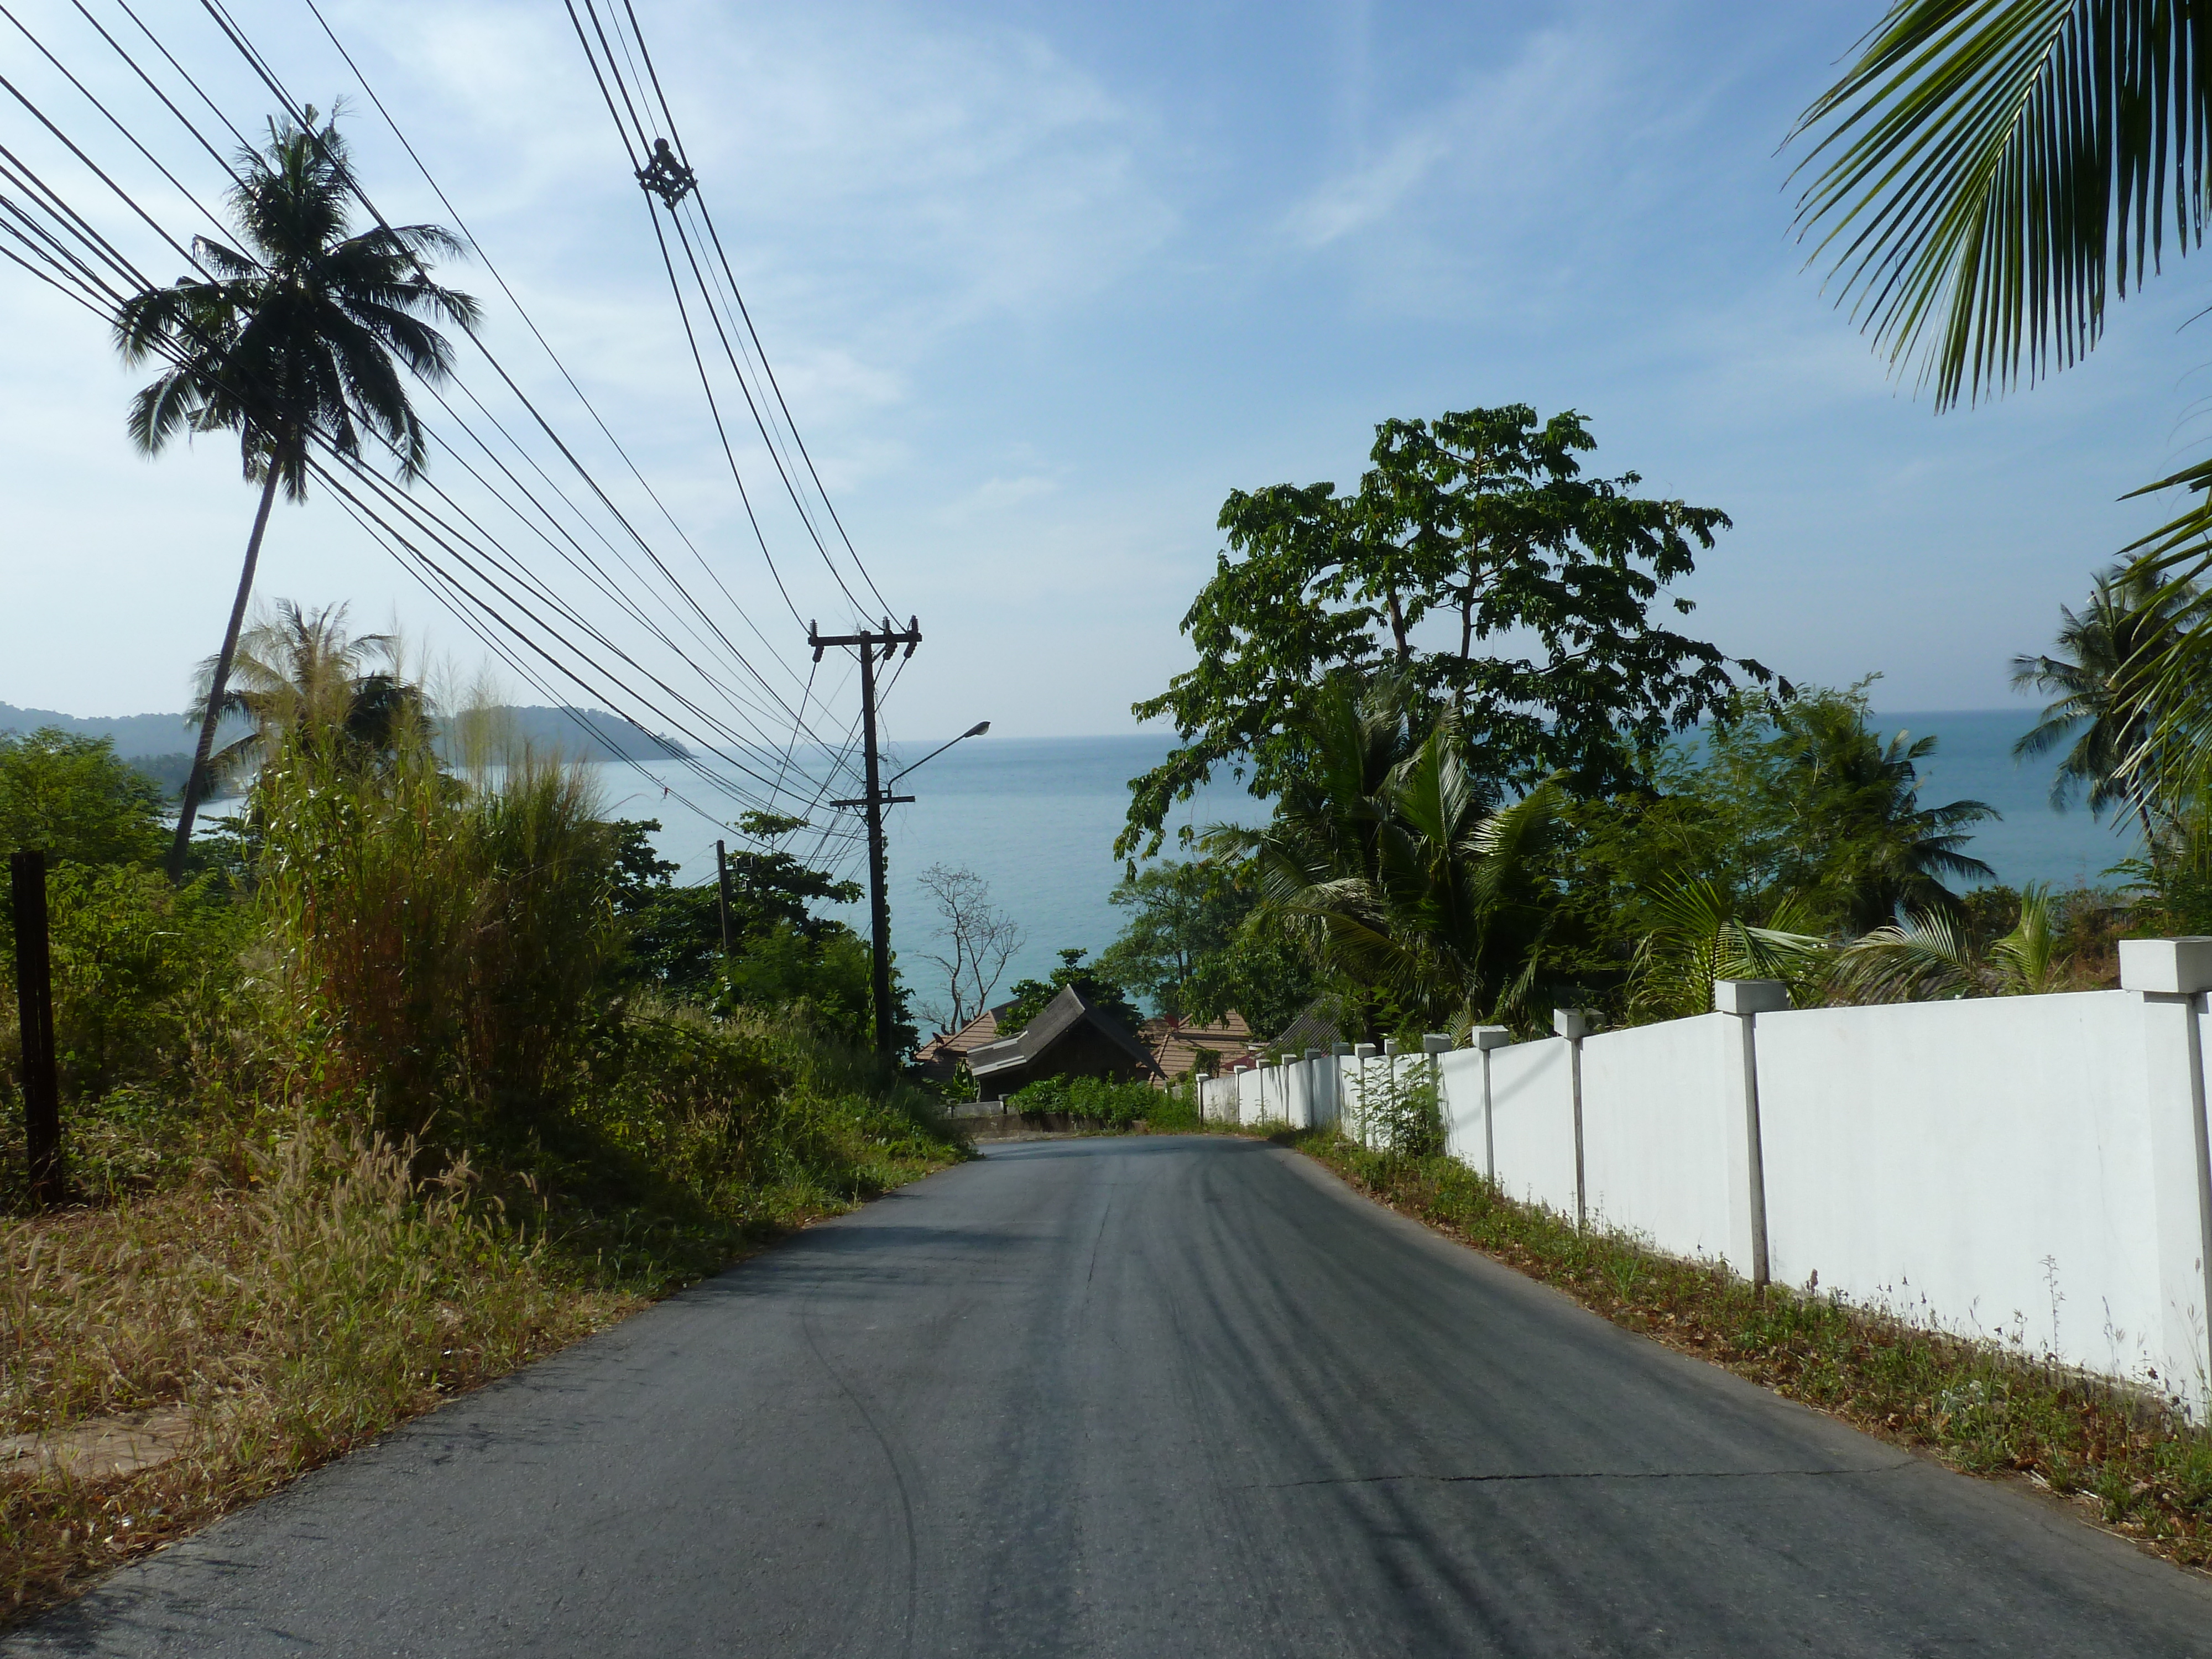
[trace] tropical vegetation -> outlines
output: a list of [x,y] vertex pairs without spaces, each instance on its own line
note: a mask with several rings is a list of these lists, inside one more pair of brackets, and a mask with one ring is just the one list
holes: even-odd
[[200,733],[172,842],[171,874],[182,872],[217,726],[228,704],[228,681],[276,494],[303,501],[319,449],[343,465],[359,463],[364,441],[394,456],[401,479],[411,482],[428,464],[428,440],[410,402],[404,375],[434,386],[449,374],[453,347],[429,319],[468,329],[477,318],[476,301],[428,278],[428,259],[461,255],[465,245],[441,226],[424,224],[352,230],[349,203],[355,189],[335,115],[323,120],[307,106],[303,123],[272,118],[265,146],[241,145],[234,158],[229,207],[240,245],[195,237],[192,258],[203,274],[129,296],[115,318],[115,343],[127,364],[159,361],[163,369],[133,400],[127,424],[131,441],[147,456],[159,454],[177,434],[237,434],[246,478],[261,491],[223,641],[207,672]]
[[1718,977],[1778,978],[1803,1003],[2055,989],[2103,981],[2118,930],[2170,915],[2186,869],[2212,894],[2212,839],[2202,814],[2154,810],[2136,759],[2153,731],[2119,665],[2180,609],[2169,589],[2130,609],[2131,576],[2103,577],[2084,612],[2067,611],[2052,653],[2016,659],[2018,681],[2053,697],[2022,755],[2069,742],[2054,805],[2084,789],[2097,812],[2124,800],[2151,830],[2132,892],[2011,893],[1971,848],[1974,830],[1996,816],[1986,803],[1925,795],[1935,737],[1877,726],[1868,681],[1844,689],[1799,685],[1650,622],[1647,612],[1729,521],[1719,510],[1637,496],[1634,475],[1586,482],[1577,458],[1592,447],[1585,422],[1512,406],[1381,424],[1358,493],[1287,485],[1231,495],[1219,516],[1229,545],[1183,622],[1199,664],[1134,712],[1174,719],[1181,744],[1161,767],[1133,781],[1121,854],[1163,851],[1170,806],[1223,770],[1270,802],[1262,824],[1192,826],[1182,857],[1132,863],[1114,898],[1129,919],[1096,967],[1164,1013],[1203,1019],[1237,1007],[1263,1033],[1285,1030],[1305,1010],[1352,1041],[1501,1024],[1527,1035],[1547,1030],[1554,1007],[1581,1006],[1617,1023],[1706,1011]]
[[[45,851],[70,1212],[0,1226],[13,1335],[0,1375],[0,1431],[11,1434],[155,1410],[181,1424],[182,1456],[138,1474],[84,1480],[59,1463],[0,1492],[8,1605],[31,1611],[139,1547],[103,1514],[141,1516],[148,1548],[464,1388],[568,1340],[793,1227],[957,1158],[933,1094],[873,1057],[865,948],[808,908],[845,890],[775,845],[793,825],[766,822],[738,866],[736,949],[701,951],[679,927],[699,921],[638,824],[609,818],[586,769],[518,745],[472,767],[446,759],[441,734],[461,725],[398,672],[389,642],[347,637],[341,611],[284,607],[243,635],[245,671],[226,694],[252,729],[234,757],[245,792],[234,817],[195,838],[183,881],[167,878],[162,794],[98,741],[49,731],[0,738],[0,849]],[[0,1204],[27,1210],[21,1109],[0,1114]],[[13,1020],[0,1027],[0,1103],[18,1097],[21,1057]],[[0,995],[12,1009],[15,914],[0,894]]]

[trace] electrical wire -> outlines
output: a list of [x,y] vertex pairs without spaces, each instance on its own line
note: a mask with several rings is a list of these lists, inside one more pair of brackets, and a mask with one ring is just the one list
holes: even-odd
[[[515,641],[539,653],[549,667],[555,670],[581,688],[586,688],[610,705],[617,705],[628,700],[614,694],[614,687],[605,683],[592,681],[574,673],[573,668],[541,644],[528,639],[525,629],[483,592],[467,589],[461,578],[442,566],[411,538],[397,531],[391,520],[375,507],[347,489],[347,508],[368,531],[372,523],[380,526],[386,535],[400,535],[403,541],[413,545],[415,565],[411,568],[419,579],[426,574],[432,575],[428,588],[490,648],[501,644],[496,635],[488,635],[468,613],[471,605],[494,617],[512,634]],[[11,261],[30,274],[53,283],[71,298],[97,314],[111,314],[101,301],[113,301],[114,297],[109,283],[100,280],[83,261],[70,252],[47,231],[38,226],[34,218],[13,202],[6,202],[7,208],[20,223],[0,221],[0,229],[8,232],[18,246],[24,247],[37,263],[31,262],[10,249],[1,249]],[[690,721],[668,721],[735,769],[764,784],[769,788],[770,802],[788,786],[788,775],[797,765],[797,749],[802,733],[814,740],[817,748],[826,754],[830,763],[816,793],[816,801],[829,792],[838,775],[851,770],[852,743],[849,735],[842,744],[832,745],[823,743],[806,723],[806,709],[815,696],[815,674],[811,669],[800,690],[795,711],[786,699],[774,697],[792,718],[792,735],[776,743],[763,744],[763,747],[775,757],[774,778],[767,778],[719,744],[708,744]],[[495,578],[480,560],[490,562],[496,549],[501,568],[509,568],[509,580],[521,581],[515,573],[526,571],[480,522],[439,490],[447,507],[467,524],[474,534],[463,537],[449,531],[437,537],[446,556],[457,562],[468,574],[507,601],[550,638],[557,641],[565,637],[562,630],[550,625],[525,602],[521,595]],[[99,234],[82,216],[73,212],[56,192],[46,190],[27,167],[18,169],[32,182],[28,192],[35,202],[67,231],[70,239],[83,246],[97,260],[139,289],[150,286],[128,259],[123,258],[112,242]],[[2,84],[82,165],[97,178],[170,247],[189,260],[192,256],[106,172],[92,161],[89,156],[40,112],[34,105],[14,83],[0,80]],[[544,518],[545,526],[552,526],[562,538],[574,545],[574,535],[559,526],[556,516],[538,499],[504,462],[499,460],[489,443],[441,398],[441,402],[465,433],[523,498]],[[155,165],[165,179],[200,211],[205,213],[205,206],[137,139],[125,125],[94,97],[49,53],[45,53],[41,44],[41,52],[142,155]],[[555,442],[580,476],[590,484],[594,495],[618,520],[632,537],[643,545],[643,538],[629,526],[572,451],[559,440],[543,415],[520,392],[505,370],[493,360],[494,368],[526,406],[549,438]],[[145,71],[83,8],[81,3],[76,7],[112,49],[116,50],[173,117],[222,164],[222,156]],[[268,70],[265,63],[218,6],[210,4],[205,8],[225,29],[225,33],[303,126],[307,125],[301,112],[294,106]],[[427,518],[410,498],[387,486],[351,457],[337,456],[338,459],[362,482],[371,483],[374,489],[388,493],[387,508],[414,518],[419,533],[428,534]],[[175,56],[125,3],[121,7],[165,59],[185,81],[234,135],[238,130],[223,117],[220,109],[182,66]],[[663,680],[648,673],[645,676],[665,695],[690,705],[693,714],[717,729],[725,742],[736,741],[742,746],[747,736],[711,715]],[[539,602],[551,606],[573,625],[580,626],[602,641],[611,644],[602,630],[592,629],[574,609],[561,601],[543,583],[532,579],[526,586]],[[471,391],[468,394],[481,413],[520,454],[572,514],[576,505],[568,500],[518,444]],[[464,469],[483,487],[518,516],[519,521],[530,524],[533,533],[552,544],[545,527],[537,523],[520,507],[509,500],[477,470],[464,462]],[[677,650],[693,670],[711,684],[720,677],[709,676],[696,660],[690,659],[664,631],[648,622],[633,605],[624,605],[625,614],[651,628],[665,644]],[[502,647],[495,653],[520,672],[528,664],[516,660],[514,651]],[[639,731],[650,736],[649,728],[631,714],[617,715]],[[703,780],[717,788],[727,790],[730,781],[710,775]],[[337,477],[325,469],[325,481],[331,489],[344,489]],[[681,588],[655,556],[653,562],[673,587]],[[641,711],[650,715],[665,717],[668,710],[657,704]],[[730,654],[757,677],[757,671],[731,647]],[[525,677],[542,690],[546,690],[542,677],[531,672]],[[449,442],[440,440],[443,452],[458,459],[458,453]],[[556,366],[574,387],[574,378],[555,356]],[[625,452],[623,459],[642,484],[642,477]],[[533,334],[544,343],[543,333],[524,313]],[[386,222],[364,196],[364,203],[381,224]],[[606,426],[593,409],[592,417],[605,433]],[[654,502],[667,517],[665,506],[655,494]],[[649,781],[661,782],[665,792],[669,788],[665,782],[644,773]],[[473,548],[476,557],[471,558],[461,550],[465,547]],[[21,21],[9,12],[9,20],[21,29]],[[23,227],[29,226],[37,234],[27,238]],[[400,133],[401,141],[413,155],[413,148]],[[635,659],[618,651],[618,654],[635,667]],[[608,596],[621,600],[618,586]],[[20,159],[7,152],[7,160],[15,163]],[[763,736],[757,729],[750,736],[756,740]],[[328,25],[318,11],[318,18],[328,32]],[[15,180],[19,188],[26,188],[23,178]],[[578,719],[578,722],[587,732],[592,729]],[[731,689],[724,685],[719,689],[726,696]],[[577,719],[574,709],[569,708],[571,719]],[[444,201],[446,193],[441,189],[436,191]],[[763,692],[769,691],[764,681],[761,683]],[[502,277],[501,287],[510,293]],[[687,801],[686,805],[697,811],[696,805]],[[682,533],[671,517],[671,526]],[[725,644],[728,644],[726,635],[720,635]],[[703,814],[711,821],[716,821],[711,814]],[[547,344],[548,356],[552,355],[550,346]],[[644,550],[652,556],[649,544]],[[437,189],[434,179],[431,180],[434,189]],[[740,794],[750,792],[730,790]],[[238,176],[232,171],[234,181]]]

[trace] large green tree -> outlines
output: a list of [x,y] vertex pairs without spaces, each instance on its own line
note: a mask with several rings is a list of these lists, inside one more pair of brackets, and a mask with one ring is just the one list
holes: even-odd
[[1253,904],[1252,896],[1240,890],[1229,872],[1203,860],[1158,863],[1125,876],[1110,895],[1110,901],[1127,916],[1122,932],[1097,960],[1100,969],[1147,1000],[1163,1014],[1182,1017],[1185,992],[1204,960],[1230,948]]
[[[674,884],[678,866],[658,857],[648,838],[661,827],[657,819],[615,823],[614,907],[626,930],[631,972],[639,979],[677,995],[706,1000],[712,997],[723,973],[720,886],[714,880],[683,887]],[[738,957],[768,948],[781,965],[772,977],[779,985],[792,981],[797,962],[822,959],[822,951],[807,951],[836,933],[850,933],[841,922],[815,915],[817,906],[854,903],[863,895],[860,884],[813,868],[775,844],[805,825],[803,819],[749,811],[737,826],[754,844],[730,854],[731,933]],[[757,973],[747,985],[768,982]]]
[[1163,764],[1137,780],[1117,854],[1158,851],[1171,805],[1225,767],[1263,796],[1277,795],[1310,764],[1305,715],[1333,680],[1359,682],[1386,665],[1430,713],[1452,713],[1468,765],[1486,781],[1525,787],[1559,772],[1577,789],[1607,790],[1635,775],[1638,756],[1723,704],[1741,675],[1764,683],[1769,672],[1655,622],[1653,605],[1729,521],[1720,510],[1637,495],[1638,475],[1585,478],[1578,457],[1595,447],[1582,417],[1570,410],[1543,420],[1526,404],[1382,422],[1358,489],[1340,495],[1333,483],[1283,484],[1230,495],[1218,520],[1230,545],[1181,624],[1199,659],[1162,693],[1134,706],[1139,719],[1171,719],[1180,742]]
[[73,734],[47,726],[25,736],[0,732],[0,852],[38,849],[58,861],[96,865],[149,863],[159,854],[162,806],[161,789],[114,754],[112,739]]
[[346,147],[332,118],[321,124],[311,106],[303,125],[275,118],[265,146],[240,149],[229,207],[239,244],[198,237],[193,257],[208,275],[134,295],[120,306],[114,332],[125,362],[161,361],[163,372],[135,397],[127,424],[134,443],[152,456],[179,433],[234,432],[239,438],[246,477],[261,489],[235,597],[208,683],[201,728],[171,850],[172,873],[181,872],[198,803],[206,792],[208,763],[271,507],[280,485],[289,500],[305,500],[314,446],[349,459],[360,455],[365,439],[396,456],[401,477],[411,481],[428,463],[428,439],[409,398],[404,374],[433,383],[448,375],[453,349],[428,318],[470,327],[477,315],[473,300],[428,280],[426,259],[462,253],[465,246],[444,228],[424,224],[352,231],[348,201],[353,191]]
[[1196,860],[1152,864],[1125,877],[1110,898],[1128,917],[1122,932],[1098,959],[1099,970],[1146,997],[1160,1012],[1189,1022],[1207,1022],[1236,1011],[1259,1033],[1275,1033],[1291,1024],[1322,988],[1323,977],[1311,951],[1258,904],[1257,885],[1235,867],[1210,860]]

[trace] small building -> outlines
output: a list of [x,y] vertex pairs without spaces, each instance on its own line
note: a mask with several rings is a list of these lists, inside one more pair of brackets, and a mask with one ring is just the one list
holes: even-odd
[[[1231,1009],[1217,1021],[1187,1023],[1170,1015],[1146,1020],[1139,1035],[1152,1056],[1157,1068],[1157,1082],[1164,1087],[1194,1073],[1210,1074],[1231,1069],[1237,1058],[1253,1052],[1254,1035],[1243,1016]],[[1210,1063],[1201,1057],[1212,1055]]]
[[1014,1005],[1009,1000],[981,1012],[961,1025],[957,1031],[938,1033],[916,1050],[915,1065],[928,1076],[947,1083],[952,1081],[970,1052],[997,1039],[999,1018]]
[[963,1056],[982,1099],[1006,1099],[1028,1083],[1051,1077],[1088,1076],[1123,1081],[1157,1079],[1160,1068],[1144,1044],[1115,1016],[1096,1006],[1073,986],[1065,987],[1018,1034],[968,1048]]

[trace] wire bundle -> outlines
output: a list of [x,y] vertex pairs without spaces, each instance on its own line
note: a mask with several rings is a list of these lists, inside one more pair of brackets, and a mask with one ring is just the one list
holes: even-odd
[[[672,782],[624,757],[653,787],[720,829],[726,822],[678,787],[689,778],[747,808],[807,818],[859,774],[859,720],[832,728],[815,677],[776,647],[654,491],[463,218],[314,0],[303,0],[368,99],[659,521],[652,535],[623,507],[477,329],[467,331],[475,352],[420,404],[441,464],[410,492],[313,434],[312,475],[355,521],[520,680],[556,705],[595,704],[611,710],[680,771]],[[758,550],[796,633],[804,624],[746,487],[693,315],[712,323],[712,334],[811,547],[855,615],[866,612],[860,590],[890,611],[830,501],[768,362],[707,205],[695,185],[668,210],[666,230],[654,197],[641,191],[715,429]],[[0,142],[0,255],[108,321],[125,296],[155,285],[127,250],[25,156],[26,144]],[[104,22],[83,0],[68,0],[92,32],[234,186],[241,178],[212,131],[246,149],[245,134],[126,0]],[[664,137],[683,160],[682,142],[628,0],[611,28],[590,0],[568,11],[633,163]],[[0,87],[77,174],[204,278],[186,232],[167,224],[93,155],[90,134],[71,132],[9,74]],[[226,228],[202,197],[2,0],[0,14],[82,102],[218,234]],[[207,19],[289,120],[311,125],[265,55],[220,0],[198,0]],[[820,827],[807,860],[843,874],[864,853],[858,826],[834,818]],[[389,228],[385,215],[350,172],[347,181],[368,216]],[[474,488],[465,503],[443,481],[456,471]],[[680,558],[706,580],[696,591],[672,566]],[[679,746],[651,744],[653,732],[667,732]]]

